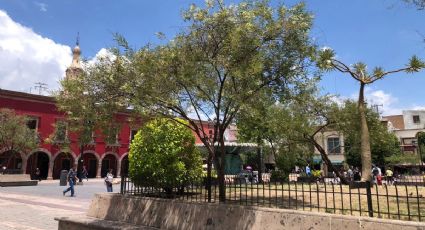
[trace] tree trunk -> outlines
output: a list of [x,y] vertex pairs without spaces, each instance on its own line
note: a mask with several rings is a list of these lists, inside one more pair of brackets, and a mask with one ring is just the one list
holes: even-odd
[[221,135],[220,142],[220,154],[218,170],[218,174],[219,194],[219,201],[224,203],[226,199],[225,189],[225,169],[224,171],[225,163],[225,153],[226,155],[225,149],[223,135]]
[[315,141],[314,136],[309,138],[310,140],[313,144],[318,150],[322,158],[324,162],[325,160],[326,165],[330,166],[331,169],[334,173],[335,171],[336,176],[340,178],[341,182],[344,184],[348,184],[348,182],[344,176],[340,174],[340,172],[339,171],[335,169],[333,165],[329,159],[327,154],[326,153],[326,152],[320,144]]
[[370,181],[371,179],[371,167],[372,169],[371,160],[370,137],[366,117],[365,107],[364,92],[365,83],[361,82],[360,83],[360,87],[358,105],[358,109],[360,120],[360,127],[361,149],[361,154],[362,170],[361,181]]
[[212,163],[212,158],[213,151],[209,151],[207,161],[207,178],[206,182],[207,196],[208,202],[211,202],[211,181]]

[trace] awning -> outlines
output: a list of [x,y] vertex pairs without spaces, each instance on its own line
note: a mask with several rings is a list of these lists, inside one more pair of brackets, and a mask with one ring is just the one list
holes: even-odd
[[320,164],[322,161],[322,159],[320,155],[314,155],[313,158],[313,163],[316,164]]
[[331,160],[331,163],[334,165],[339,165],[343,164],[343,160]]

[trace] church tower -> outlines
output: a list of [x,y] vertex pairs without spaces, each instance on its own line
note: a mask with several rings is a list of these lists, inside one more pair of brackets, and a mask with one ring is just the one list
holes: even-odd
[[72,52],[73,52],[73,57],[71,65],[66,69],[66,78],[75,78],[79,76],[83,73],[83,70],[80,64],[80,59],[81,51],[79,45],[79,36],[77,36],[76,46],[74,48]]

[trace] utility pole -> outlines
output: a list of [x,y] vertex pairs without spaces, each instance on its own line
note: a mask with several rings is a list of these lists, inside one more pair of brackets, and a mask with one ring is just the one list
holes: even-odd
[[34,89],[37,89],[38,87],[38,94],[41,95],[41,92],[47,89],[48,89],[47,84],[45,83],[40,82],[36,82],[35,85],[37,86],[34,86]]
[[375,104],[371,105],[371,106],[374,111],[380,115],[381,115],[381,113],[379,109],[379,107],[383,107],[383,104]]

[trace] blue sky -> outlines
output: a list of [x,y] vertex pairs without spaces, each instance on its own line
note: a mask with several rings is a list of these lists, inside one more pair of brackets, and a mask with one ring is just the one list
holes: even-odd
[[[125,36],[136,49],[149,42],[155,44],[159,43],[154,33],[163,32],[169,38],[185,27],[180,13],[192,3],[201,5],[204,1],[194,0],[159,0],[155,1],[127,0],[118,1],[108,0],[48,0],[33,1],[29,0],[0,0],[0,88],[23,91],[33,92],[34,83],[40,81],[48,84],[50,89],[57,89],[59,80],[71,59],[71,49],[74,45],[77,32],[80,33],[81,48],[85,58],[92,58],[103,49],[113,45],[112,34],[117,32]],[[371,67],[378,65],[388,70],[404,66],[414,53],[425,60],[425,43],[421,33],[425,38],[425,11],[418,11],[413,7],[406,5],[400,0],[312,0],[306,2],[308,8],[315,16],[314,26],[312,36],[318,45],[330,47],[335,50],[340,60],[350,64],[361,60]],[[398,114],[403,109],[425,109],[425,70],[424,72],[410,75],[398,74],[378,82],[367,89],[367,96],[373,104],[384,104],[380,109],[386,114]],[[323,76],[321,84],[324,93],[338,94],[343,98],[357,97],[358,85],[347,76],[336,73],[330,73]],[[284,1],[290,5],[297,1]],[[226,3],[236,2],[227,0]]]

